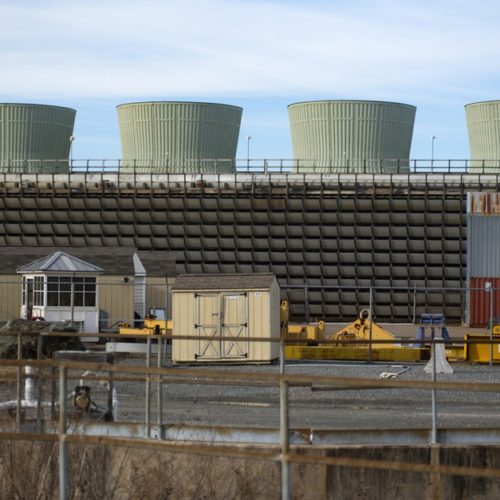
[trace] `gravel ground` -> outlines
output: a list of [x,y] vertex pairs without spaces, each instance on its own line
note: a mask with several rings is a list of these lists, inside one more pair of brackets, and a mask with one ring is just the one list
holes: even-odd
[[[334,428],[357,429],[402,428],[428,428],[431,424],[431,391],[416,389],[385,389],[313,390],[310,385],[289,388],[290,424],[294,428]],[[199,384],[168,383],[163,385],[162,398],[163,423],[171,423],[271,427],[279,427],[279,391],[277,387],[262,386],[206,385],[202,373],[206,366],[175,366],[182,371],[189,369],[200,370]],[[500,366],[453,364],[454,373],[450,375],[438,374],[438,381],[483,383],[498,383],[499,393],[437,391],[439,427],[467,428],[478,427],[500,427]],[[423,371],[424,363],[404,365],[326,362],[298,362],[287,362],[286,371],[291,374],[339,376],[377,380],[382,372],[403,372],[398,375],[398,380],[430,381],[432,377]],[[145,413],[145,382],[115,382],[118,396],[120,420],[143,421]],[[215,365],[207,368],[223,373],[230,371],[238,373],[242,381],[247,373],[279,373],[279,365],[241,365],[237,366]],[[3,382],[0,386],[0,402],[15,399],[15,381]],[[90,382],[93,400],[100,406],[105,406],[106,392],[97,382]],[[151,385],[151,414],[154,423],[157,418],[157,384],[153,381]],[[144,359],[121,357],[114,361],[119,364],[144,366]],[[49,398],[49,383],[44,385],[45,399]],[[78,383],[72,380],[67,386],[71,388]]]
[[[431,422],[431,392],[427,390],[410,389],[314,390],[308,387],[291,387],[289,391],[290,423],[292,427],[339,428],[385,428],[428,427]],[[201,385],[171,383],[163,387],[163,421],[171,423],[198,423],[214,425],[268,426],[279,426],[279,390],[274,387],[253,386]],[[500,382],[499,393],[437,391],[440,427],[468,427],[487,426],[500,427]],[[423,371],[424,364],[393,365],[387,364],[360,364],[329,362],[288,362],[286,372],[292,374],[337,376],[377,380],[382,372],[401,372],[396,379],[430,381],[432,377]],[[491,367],[480,365],[456,364],[452,375],[438,375],[438,381],[486,383],[496,383],[500,381],[500,366]],[[121,414],[123,418],[140,420],[144,414],[145,383],[118,383],[117,387],[120,403]],[[210,368],[220,372],[237,371],[244,380],[245,373],[279,373],[279,366],[257,366],[253,365],[227,366],[218,365]],[[152,382],[152,414],[155,419],[157,405],[156,384]],[[117,361],[128,364],[131,360]],[[202,370],[207,367],[193,367]]]

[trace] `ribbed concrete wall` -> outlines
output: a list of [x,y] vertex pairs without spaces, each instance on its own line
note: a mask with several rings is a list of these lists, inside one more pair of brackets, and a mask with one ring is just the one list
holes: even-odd
[[471,171],[500,172],[500,101],[485,101],[466,105],[465,110],[468,130],[468,134],[471,157]]
[[122,152],[122,170],[127,171],[166,173],[193,172],[213,173],[233,171],[242,112],[242,108],[223,104],[184,102],[144,102],[140,103],[123,104],[117,107],[120,129]]
[[408,171],[408,166],[416,108],[410,105],[387,102],[339,100],[328,100],[293,104],[288,107],[294,155],[298,162],[297,171],[338,172],[383,172]]
[[0,103],[0,170],[14,172],[43,172],[48,173],[68,171],[68,160],[76,112],[74,109],[56,106],[30,104]]
[[[186,176],[106,174],[95,174],[50,177],[0,175],[0,246],[23,246],[134,247],[144,250],[169,250],[176,253],[179,273],[244,273],[273,272],[290,302],[292,317],[304,320],[305,301],[303,288],[285,291],[283,285],[336,285],[341,289],[308,289],[309,317],[350,322],[369,304],[368,286],[380,287],[374,293],[374,310],[378,321],[412,322],[415,300],[417,317],[423,312],[442,311],[449,322],[461,323],[465,308],[464,295],[461,291],[442,293],[441,288],[459,288],[466,284],[466,196],[470,190],[496,191],[500,176],[488,176],[479,182],[477,176],[393,175],[279,175],[253,177],[245,174],[222,176]],[[413,294],[413,286],[435,288],[432,292]]]

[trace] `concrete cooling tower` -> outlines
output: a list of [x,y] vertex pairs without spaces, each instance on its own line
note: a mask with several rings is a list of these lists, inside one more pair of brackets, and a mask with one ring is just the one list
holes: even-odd
[[471,157],[471,172],[482,172],[496,173],[500,172],[500,101],[485,101],[466,105],[465,109]]
[[53,173],[69,171],[68,162],[76,112],[74,109],[56,106],[31,104],[0,103],[0,172],[28,172]]
[[296,103],[288,106],[294,156],[296,163],[295,169],[300,172],[404,172],[408,172],[408,166],[416,108],[410,105],[390,102],[343,100],[326,100]]
[[121,105],[117,106],[121,139],[122,153],[121,170],[148,173],[212,173],[233,172],[237,147],[242,112],[242,108],[230,105],[192,102],[141,102]]

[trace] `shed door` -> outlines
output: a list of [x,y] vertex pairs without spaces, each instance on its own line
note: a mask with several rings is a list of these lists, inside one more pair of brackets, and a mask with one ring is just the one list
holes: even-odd
[[[221,335],[222,339],[221,352],[223,358],[244,358],[248,357],[248,330],[247,307],[247,293],[240,294],[224,294],[221,298]],[[225,341],[225,337],[233,337]]]
[[194,357],[202,359],[212,359],[221,357],[221,341],[213,337],[219,337],[220,313],[220,299],[218,294],[195,294],[196,302],[196,320],[195,329],[199,337],[197,351]]

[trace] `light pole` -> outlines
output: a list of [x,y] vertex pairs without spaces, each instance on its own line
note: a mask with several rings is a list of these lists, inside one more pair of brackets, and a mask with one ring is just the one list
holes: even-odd
[[431,166],[433,166],[434,160],[434,143],[437,137],[438,136],[432,135],[431,138]]
[[247,167],[249,167],[250,161],[250,142],[252,138],[250,135],[248,136],[247,137]]
[[72,167],[72,163],[73,159],[72,156],[73,152],[72,148],[74,140],[75,140],[75,136],[71,135],[69,138],[70,144],[69,154],[70,160],[70,170]]

